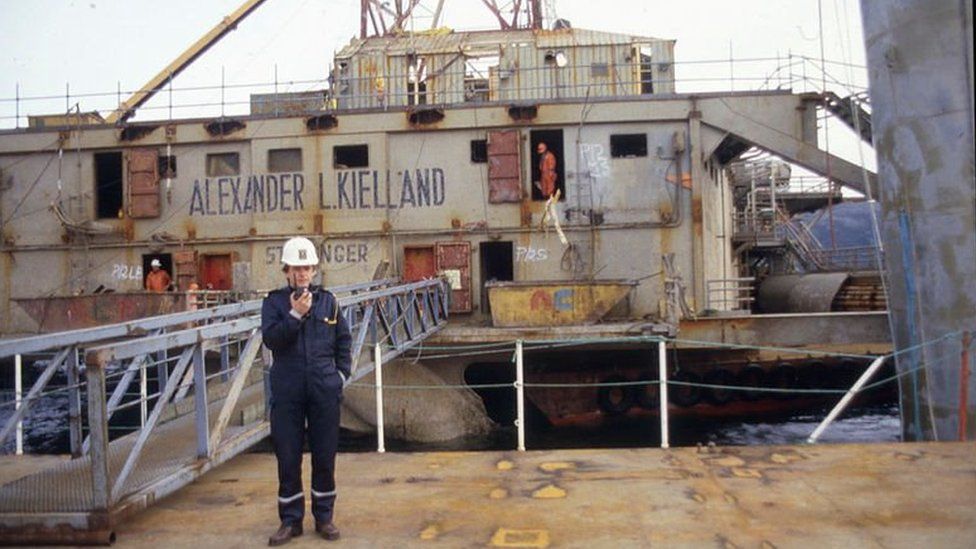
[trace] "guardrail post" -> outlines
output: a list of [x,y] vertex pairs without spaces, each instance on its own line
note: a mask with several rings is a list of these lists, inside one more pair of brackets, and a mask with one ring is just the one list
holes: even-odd
[[[15,388],[15,412],[19,410],[22,404],[23,389],[22,372],[22,354],[15,354],[15,378],[14,382]],[[16,455],[23,455],[23,420],[17,422],[16,426],[15,443],[15,451]]]
[[107,408],[106,397],[105,373],[101,364],[96,361],[87,363],[86,374],[88,389],[88,406],[90,437],[90,447],[93,499],[93,509],[98,510],[108,510],[110,505],[110,498],[111,490],[109,481],[108,460],[109,441]]
[[166,386],[168,379],[168,354],[166,349],[156,352],[157,370],[157,382],[158,392],[162,392],[162,387]]
[[203,343],[199,342],[194,347],[192,360],[194,386],[195,418],[197,442],[197,456],[205,459],[210,455],[209,442],[209,412],[207,402],[207,387],[205,365],[203,350]]
[[378,342],[374,348],[374,363],[376,411],[377,443],[377,453],[385,453],[385,439],[384,426],[383,403],[382,370],[382,353],[380,344]]
[[79,370],[79,362],[78,349],[73,349],[66,364],[67,374],[67,380],[69,387],[69,438],[71,455],[76,458],[81,456],[83,439],[81,415],[81,392]]
[[659,406],[661,441],[661,448],[665,449],[669,448],[669,430],[668,407],[667,357],[666,350],[666,342],[663,337],[658,343],[659,381]]
[[221,381],[226,381],[229,379],[230,363],[230,359],[229,350],[230,340],[228,336],[223,336],[220,340]]
[[147,416],[147,372],[148,364],[144,362],[140,364],[140,428],[145,427]]
[[525,421],[524,398],[524,378],[523,355],[523,341],[519,338],[516,342],[516,379],[515,383],[516,393],[517,415],[516,423],[518,436],[517,451],[525,451]]

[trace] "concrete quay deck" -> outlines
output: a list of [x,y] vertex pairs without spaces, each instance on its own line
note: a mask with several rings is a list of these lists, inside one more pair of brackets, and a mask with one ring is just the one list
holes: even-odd
[[[343,534],[336,547],[891,547],[976,547],[976,442],[651,449],[603,449],[512,452],[341,454],[338,461],[339,493],[336,521]],[[263,547],[277,525],[275,463],[273,454],[243,454],[116,527],[118,547]],[[290,542],[289,547],[320,547],[326,542],[314,534],[311,517],[306,515],[304,535]]]

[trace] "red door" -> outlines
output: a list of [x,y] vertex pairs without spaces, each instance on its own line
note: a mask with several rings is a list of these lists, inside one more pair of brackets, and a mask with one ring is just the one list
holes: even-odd
[[229,290],[233,288],[232,277],[232,262],[230,254],[222,254],[218,255],[203,255],[201,263],[201,289],[225,290]]
[[403,277],[405,282],[413,282],[431,278],[436,276],[437,272],[434,257],[434,247],[429,245],[423,246],[404,246],[404,268]]
[[438,273],[446,275],[451,282],[452,290],[449,312],[468,313],[472,310],[471,272],[471,246],[469,242],[438,242],[436,246],[436,268]]

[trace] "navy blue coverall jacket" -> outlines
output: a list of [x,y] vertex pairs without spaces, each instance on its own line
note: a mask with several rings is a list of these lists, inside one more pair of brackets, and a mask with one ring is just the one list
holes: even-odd
[[339,433],[340,403],[344,381],[349,378],[351,365],[351,336],[347,323],[340,313],[336,297],[318,286],[309,287],[313,295],[311,308],[303,318],[295,318],[289,298],[292,289],[287,287],[271,291],[262,303],[262,334],[265,345],[273,352],[273,364],[270,371],[271,391],[271,435],[277,459],[279,483],[278,500],[279,517],[284,524],[302,524],[305,508],[301,476],[301,465],[306,426],[312,466],[311,494],[312,498],[312,514],[317,522],[331,522],[336,497],[335,464]]

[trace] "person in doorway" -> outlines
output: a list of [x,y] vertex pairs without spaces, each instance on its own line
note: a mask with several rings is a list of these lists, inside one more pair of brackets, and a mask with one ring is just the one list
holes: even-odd
[[169,274],[162,266],[160,260],[153,258],[150,264],[151,270],[146,277],[145,284],[145,289],[151,292],[156,292],[160,293],[165,292],[170,288],[172,282]]
[[349,378],[351,366],[351,334],[336,297],[321,287],[311,284],[319,261],[315,245],[304,237],[295,237],[285,243],[280,256],[288,286],[270,292],[263,302],[261,327],[264,343],[272,352],[273,360],[270,372],[271,390],[271,435],[278,466],[278,511],[281,525],[268,541],[271,546],[281,545],[302,534],[305,503],[301,476],[302,454],[306,433],[311,456],[311,506],[316,532],[328,540],[339,540],[340,532],[333,522],[334,503],[336,499],[335,464],[339,433],[340,403],[344,383]]
[[556,187],[557,175],[556,171],[557,161],[555,155],[549,150],[546,142],[539,142],[537,146],[537,152],[539,155],[539,164],[540,180],[538,187],[542,194],[544,199],[548,199],[556,192],[557,186]]

